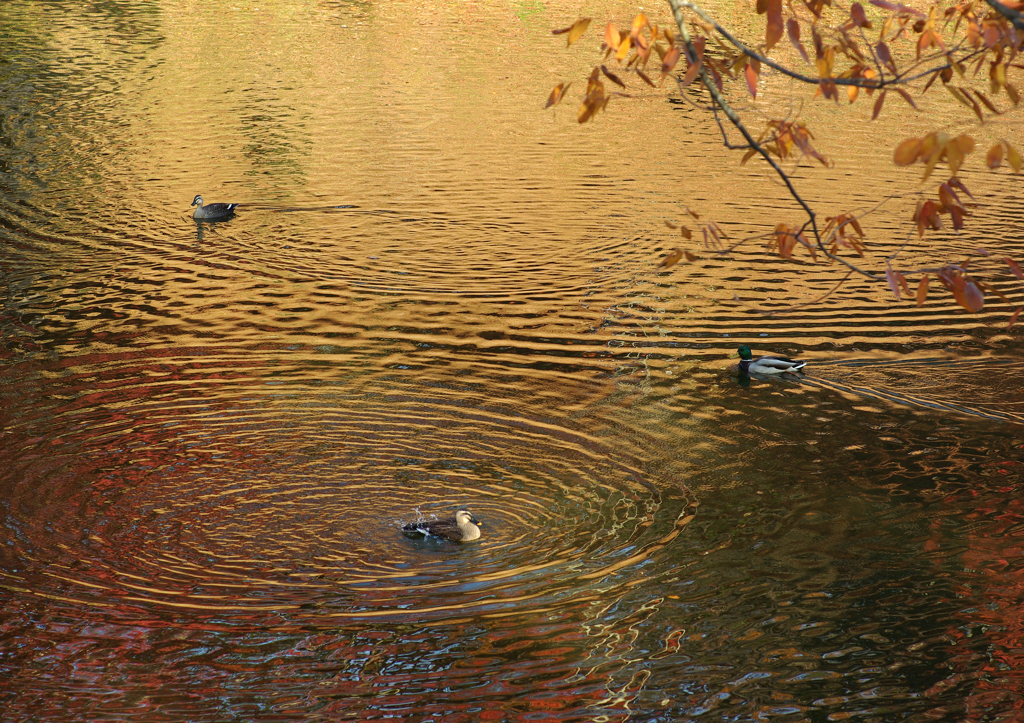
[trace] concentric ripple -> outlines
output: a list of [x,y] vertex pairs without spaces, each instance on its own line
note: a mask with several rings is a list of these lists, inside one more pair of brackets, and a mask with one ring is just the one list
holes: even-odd
[[[150,440],[145,448],[120,451],[131,465],[92,460],[105,469],[103,483],[73,492],[78,521],[50,520],[51,531],[23,529],[24,559],[35,561],[31,570],[3,584],[45,596],[64,597],[103,607],[116,605],[121,614],[133,617],[176,608],[252,625],[274,616],[277,625],[317,624],[327,620],[391,616],[421,623],[458,614],[505,615],[577,601],[628,581],[615,574],[648,559],[675,537],[692,516],[693,506],[682,489],[650,482],[634,461],[586,434],[546,420],[526,418],[514,408],[484,407],[402,395],[264,395],[244,409],[199,407],[190,414],[158,407],[133,412],[132,434]],[[402,523],[449,514],[465,506],[484,522],[482,540],[466,544],[407,539],[400,531]],[[96,420],[83,421],[80,430],[96,429]]]

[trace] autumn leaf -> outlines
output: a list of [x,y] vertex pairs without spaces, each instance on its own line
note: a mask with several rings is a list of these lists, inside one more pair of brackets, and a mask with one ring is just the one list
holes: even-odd
[[896,275],[896,273],[889,266],[887,261],[885,274],[889,287],[897,301],[901,300],[900,290]]
[[605,43],[608,48],[612,50],[617,50],[620,44],[621,40],[619,32],[616,26],[611,22],[609,22],[606,27],[605,36]]
[[1004,152],[1003,146],[1000,142],[991,147],[986,155],[986,165],[993,170],[997,169],[1002,163]]
[[810,63],[809,58],[805,50],[800,41],[800,26],[798,21],[794,18],[790,18],[787,22],[787,33],[790,41],[800,54],[805,63]]
[[665,54],[662,64],[662,75],[667,74],[672,71],[678,62],[680,55],[680,48],[677,46],[672,46]]
[[907,166],[913,164],[921,154],[923,143],[922,139],[918,138],[912,138],[904,141],[897,147],[894,156],[894,161],[897,166]]
[[1009,257],[1005,257],[1003,260],[1010,268],[1012,272],[1019,280],[1024,281],[1024,272],[1018,263]]
[[896,74],[897,70],[890,51],[887,44],[883,42],[879,42],[874,49],[876,56],[882,64],[894,74]]
[[1024,307],[1020,307],[1012,314],[1006,328],[1008,331],[1014,325],[1017,319]]
[[748,62],[745,67],[744,71],[748,89],[753,99],[756,99],[757,93],[757,87],[758,75],[752,62]]
[[1015,173],[1020,173],[1022,166],[1022,158],[1014,146],[1004,141],[1007,151],[1007,161]]
[[638,67],[635,71],[638,76],[647,84],[652,87],[656,87],[655,83],[641,70]]
[[879,95],[875,102],[873,109],[871,120],[875,120],[879,114],[883,105],[887,92],[888,91],[882,91]]
[[623,88],[626,88],[624,82],[616,75],[610,71],[604,65],[600,65],[601,72],[610,80],[617,85]]
[[907,15],[912,15],[923,19],[926,17],[921,11],[899,4],[890,3],[885,0],[868,0],[871,4],[881,8],[898,14]]
[[850,14],[851,20],[855,26],[870,29],[873,27],[871,22],[867,20],[863,6],[859,3],[853,3],[851,7]]
[[561,83],[554,88],[551,92],[544,107],[545,109],[551,107],[560,103],[564,97],[565,93],[571,85],[571,81],[570,83]]
[[916,294],[916,305],[919,307],[923,305],[927,297],[929,285],[929,277],[926,273],[919,282]]
[[679,248],[675,248],[669,253],[659,262],[658,267],[667,269],[678,263],[683,258],[684,254],[683,250]]
[[783,32],[782,0],[768,0],[766,12],[767,16],[766,43],[766,49],[769,50],[782,38]]
[[567,34],[567,46],[570,46],[580,38],[591,22],[591,18],[579,18],[573,25],[563,29],[551,31],[553,35]]

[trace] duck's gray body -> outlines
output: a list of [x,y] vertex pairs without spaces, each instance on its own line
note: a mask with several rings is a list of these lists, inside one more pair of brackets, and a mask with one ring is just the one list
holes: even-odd
[[741,360],[739,364],[740,372],[746,374],[775,374],[800,371],[806,365],[806,362],[790,359],[785,357],[765,356],[754,359],[750,349],[744,344],[737,349]]
[[214,203],[204,206],[202,195],[196,195],[191,205],[196,207],[192,218],[199,220],[207,220],[224,219],[230,217],[233,213],[238,204],[234,203]]
[[467,510],[459,510],[454,517],[437,520],[412,523],[403,526],[403,532],[412,536],[431,536],[454,542],[469,542],[480,538],[479,522]]

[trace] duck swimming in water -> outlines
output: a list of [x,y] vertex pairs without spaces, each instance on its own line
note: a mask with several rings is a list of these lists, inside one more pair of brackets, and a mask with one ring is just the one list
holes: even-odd
[[403,526],[402,531],[411,536],[432,536],[454,542],[466,542],[480,539],[479,523],[468,510],[459,510],[454,517],[430,521],[410,523]]
[[739,369],[742,374],[775,374],[800,371],[806,365],[806,362],[794,360],[785,357],[765,356],[754,359],[750,348],[744,344],[737,349],[740,358]]
[[234,210],[238,204],[234,203],[212,203],[204,206],[202,195],[196,195],[191,205],[197,207],[193,214],[193,218],[197,220],[212,220],[225,219],[233,215]]

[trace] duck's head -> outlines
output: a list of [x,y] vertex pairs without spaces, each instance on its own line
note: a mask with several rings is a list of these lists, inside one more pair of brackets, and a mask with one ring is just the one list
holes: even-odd
[[197,194],[194,198],[192,203],[189,205],[193,206],[197,206],[202,207],[203,203],[202,196]]
[[752,360],[752,353],[750,348],[746,345],[742,345],[738,347],[738,354],[741,360],[746,361]]
[[474,518],[470,512],[466,510],[459,510],[455,516],[457,524],[463,526],[472,523],[480,526],[480,522]]

